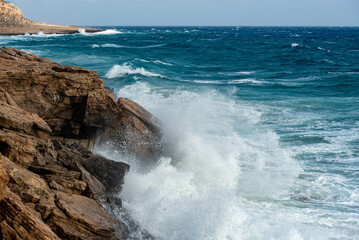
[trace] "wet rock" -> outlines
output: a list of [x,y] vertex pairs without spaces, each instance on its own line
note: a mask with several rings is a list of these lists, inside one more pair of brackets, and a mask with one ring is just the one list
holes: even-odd
[[161,122],[149,112],[139,105],[131,100],[124,98],[118,98],[118,105],[120,106],[123,116],[121,120],[121,129],[118,142],[122,144],[127,147],[126,150],[136,156],[140,156],[141,159],[149,161],[149,160],[158,158],[161,152],[161,143],[160,145],[161,132],[160,125],[161,127]]
[[[95,177],[98,181],[102,183],[106,190],[106,192],[113,193],[117,193],[121,191],[121,186],[124,182],[124,178],[125,174],[129,171],[129,165],[121,162],[117,162],[95,155],[88,150],[80,146],[76,145],[70,146],[58,141],[53,143],[58,153],[58,160],[65,166],[71,169],[78,169],[78,164],[82,166],[86,171]],[[102,188],[100,185],[93,188]],[[96,182],[93,186],[99,185]]]
[[160,133],[157,120],[149,113],[137,104],[127,99],[120,99],[118,103],[109,92],[103,88],[102,83],[95,72],[77,67],[62,66],[45,59],[10,48],[2,48],[0,55],[0,239],[136,239],[142,235],[144,240],[154,238],[139,227],[127,214],[125,218],[113,218],[119,213],[123,214],[121,200],[118,196],[129,168],[127,164],[108,160],[93,153],[79,144],[86,142],[101,141],[113,139],[118,142],[126,141],[126,146],[117,146],[124,151],[130,152],[145,159],[149,159],[157,154],[161,149],[151,149],[150,141],[159,141]]

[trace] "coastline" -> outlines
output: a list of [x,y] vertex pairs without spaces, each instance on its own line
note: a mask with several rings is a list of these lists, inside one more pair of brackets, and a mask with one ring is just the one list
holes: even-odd
[[40,32],[47,34],[71,34],[78,33],[78,29],[83,29],[89,33],[99,32],[101,30],[94,28],[89,28],[77,26],[56,25],[33,21],[23,16],[21,10],[11,3],[3,0],[0,0],[0,35],[9,35],[7,36],[15,35],[36,34]]
[[[97,144],[112,141],[114,150],[131,154],[146,163],[153,161],[160,152],[160,137],[159,120],[154,121],[155,117],[136,103],[128,99],[120,98],[116,100],[114,95],[104,88],[102,80],[98,78],[97,72],[79,67],[64,66],[46,59],[11,48],[4,47],[0,49],[0,189],[0,231],[2,239],[93,239],[138,239],[132,235],[140,235],[145,239],[154,239],[146,230],[142,229],[133,221],[122,207],[122,203],[118,195],[121,191],[125,176],[131,166],[122,162],[116,162],[93,154],[90,150]],[[124,219],[119,219],[116,213],[120,212]]]

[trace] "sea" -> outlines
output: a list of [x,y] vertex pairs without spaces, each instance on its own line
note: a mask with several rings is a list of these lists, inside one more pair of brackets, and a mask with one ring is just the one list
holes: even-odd
[[10,46],[44,57],[65,65],[75,65],[97,71],[107,87],[113,88],[118,97],[130,98],[144,107],[162,121],[163,137],[163,152],[161,157],[149,170],[142,169],[137,159],[127,157],[110,148],[99,148],[94,151],[116,161],[123,161],[132,165],[120,195],[124,207],[138,224],[158,239],[169,240],[206,240],[243,239],[284,240],[323,239],[340,240],[359,239],[359,27],[108,27],[104,26],[99,33],[87,33],[83,30],[73,35],[45,34],[0,37],[0,46]]

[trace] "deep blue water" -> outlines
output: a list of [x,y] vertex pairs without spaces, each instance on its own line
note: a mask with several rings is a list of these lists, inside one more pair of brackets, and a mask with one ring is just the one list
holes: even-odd
[[105,31],[98,34],[47,35],[0,37],[0,46],[10,46],[49,58],[62,64],[76,65],[98,71],[106,86],[114,88],[118,96],[131,98],[145,107],[161,119],[164,125],[164,155],[151,172],[145,173],[136,167],[136,160],[120,156],[108,149],[95,149],[99,153],[116,160],[129,162],[133,167],[129,174],[121,196],[125,206],[142,226],[160,239],[359,239],[359,28],[321,27],[312,28],[306,27],[102,27]]

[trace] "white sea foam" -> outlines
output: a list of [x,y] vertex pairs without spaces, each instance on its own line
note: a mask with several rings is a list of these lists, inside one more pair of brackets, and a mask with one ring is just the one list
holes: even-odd
[[222,74],[232,76],[248,75],[250,75],[256,73],[256,71],[239,71],[237,72],[224,72],[220,74]]
[[36,34],[26,34],[22,36],[14,36],[17,37],[56,37],[63,36],[66,34],[56,34],[58,33],[50,34],[46,34],[41,31],[40,31]]
[[249,78],[245,79],[239,79],[228,81],[229,84],[243,84],[248,83],[257,84],[261,84],[265,83],[263,81],[259,81],[255,79]]
[[158,60],[154,60],[156,61],[152,61],[155,63],[169,66],[173,66],[173,64]]
[[80,34],[88,36],[106,35],[122,34],[124,32],[119,31],[115,29],[108,29],[103,31],[91,33],[86,32],[85,29],[78,29],[79,34]]
[[125,63],[126,64],[119,65],[115,65],[109,70],[105,76],[107,78],[114,78],[123,77],[127,75],[133,75],[137,74],[150,77],[160,77],[162,78],[166,77],[160,74],[150,72],[141,67],[142,68],[133,68],[132,66]]
[[20,49],[20,50],[31,54],[40,55],[38,56],[42,55],[43,52],[39,50],[35,50],[25,49]]
[[151,48],[155,48],[164,46],[167,44],[157,44],[153,45],[139,46],[128,46],[116,44],[110,43],[107,43],[103,44],[95,44],[99,47],[106,48],[125,48],[136,49]]
[[292,47],[294,48],[299,46],[299,44],[297,43],[292,43],[291,46]]
[[[161,119],[164,126],[164,153],[160,161],[148,172],[143,172],[135,160],[127,159],[132,168],[126,178],[121,195],[124,207],[129,210],[133,218],[159,239],[187,239],[192,240],[213,239],[279,239],[309,239],[308,236],[315,236],[319,239],[323,239],[316,229],[300,223],[307,221],[309,216],[304,213],[287,211],[276,201],[287,194],[301,169],[288,152],[280,148],[278,137],[275,133],[260,125],[261,113],[254,108],[240,102],[236,102],[214,91],[200,94],[195,92],[170,90],[164,93],[154,92],[151,86],[141,81],[125,87],[118,92],[119,96],[133,99]],[[98,149],[98,152],[110,158],[124,161],[123,157],[116,156],[114,152]],[[274,199],[271,201],[262,203],[259,199]]]

